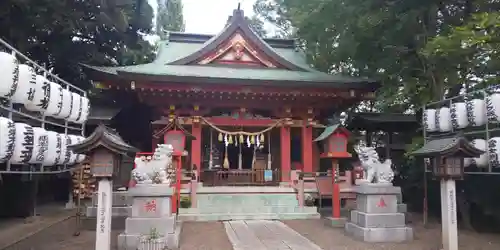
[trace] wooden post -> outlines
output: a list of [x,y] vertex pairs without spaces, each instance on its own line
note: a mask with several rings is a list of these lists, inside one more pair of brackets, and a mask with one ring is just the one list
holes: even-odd
[[298,199],[299,207],[303,207],[304,205],[304,177],[303,173],[299,173],[298,186]]
[[442,232],[443,239],[442,237],[443,250],[458,250],[458,240],[457,217],[456,194],[456,187],[455,180],[451,179],[442,179],[440,185],[441,183],[441,192]]
[[332,217],[335,218],[340,218],[340,208],[341,204],[340,199],[340,189],[339,184],[336,177],[339,173],[337,173],[338,167],[338,160],[336,159],[332,159],[332,181],[333,185],[332,196]]
[[192,140],[191,149],[191,164],[194,165],[198,166],[197,170],[197,174],[199,175],[201,170],[201,159],[202,141],[201,143],[202,135],[202,129],[201,124],[197,123],[192,125],[192,135],[196,138]]
[[181,186],[182,173],[181,168],[182,164],[181,155],[176,155],[178,156],[174,156],[177,163],[176,170],[176,175],[175,192],[173,196],[172,197],[172,212],[178,213],[178,205],[180,200]]
[[191,180],[190,185],[190,193],[191,207],[197,207],[197,193],[198,181],[198,177],[196,171],[193,171]]
[[312,148],[313,139],[312,136],[312,128],[311,126],[307,126],[305,125],[302,129],[302,153],[303,167],[303,171],[311,173],[313,170]]
[[97,217],[95,249],[110,250],[111,248],[111,227],[112,205],[112,180],[109,178],[100,178],[98,185],[98,196]]
[[[290,181],[291,163],[291,148],[290,141],[291,143],[290,134],[290,127],[283,125],[280,129],[280,134],[281,156],[281,180],[282,182],[286,182]],[[270,140],[270,136],[269,139],[267,140]]]

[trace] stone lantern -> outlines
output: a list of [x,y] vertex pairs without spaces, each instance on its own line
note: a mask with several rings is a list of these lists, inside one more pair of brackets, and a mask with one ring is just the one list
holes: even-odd
[[455,180],[459,179],[463,179],[464,173],[464,158],[471,157],[478,157],[486,152],[475,147],[465,138],[461,136],[455,136],[453,137],[432,139],[426,142],[423,147],[411,153],[413,156],[421,158],[428,158],[432,166],[432,172],[435,177],[440,179],[441,190],[442,236],[443,234],[442,242],[444,250],[458,250],[457,208],[456,201],[456,187]]
[[122,157],[132,157],[138,150],[125,142],[112,130],[103,125],[99,125],[91,135],[80,143],[67,146],[69,150],[76,154],[86,154],[89,158],[90,166],[92,175],[98,180],[98,200],[96,238],[96,249],[109,250],[111,243],[110,239],[112,210],[112,180],[113,176],[120,168]]

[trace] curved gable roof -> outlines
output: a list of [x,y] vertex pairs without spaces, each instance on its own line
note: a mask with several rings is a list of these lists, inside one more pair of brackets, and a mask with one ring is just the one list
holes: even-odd
[[301,65],[296,64],[287,60],[281,56],[270,46],[251,29],[245,18],[242,10],[236,8],[233,12],[229,25],[226,26],[223,31],[209,40],[198,50],[184,57],[167,64],[176,65],[184,65],[192,63],[200,59],[207,54],[214,50],[228,39],[239,30],[245,38],[251,42],[267,56],[287,69],[298,71],[310,71],[308,67],[304,67]]

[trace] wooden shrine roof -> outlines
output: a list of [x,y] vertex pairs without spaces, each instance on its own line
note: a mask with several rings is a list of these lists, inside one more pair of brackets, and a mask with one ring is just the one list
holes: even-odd
[[475,147],[465,138],[461,136],[454,136],[456,137],[440,138],[432,139],[427,142],[419,149],[411,153],[411,155],[422,157],[433,157],[441,155],[442,156],[449,156],[454,155],[464,157],[477,157],[486,152]]
[[97,147],[102,146],[118,154],[127,155],[134,153],[139,152],[139,150],[125,142],[115,131],[107,127],[101,123],[94,131],[91,135],[81,142],[77,144],[69,145],[68,148],[77,154],[86,153]]
[[[307,62],[304,53],[296,48],[294,40],[286,39],[262,39],[252,30],[245,18],[242,10],[237,9],[222,32],[214,36],[180,33],[171,33],[169,40],[160,42],[157,58],[151,63],[139,65],[116,67],[104,67],[84,65],[90,77],[94,80],[100,81],[112,79],[135,81],[139,80],[161,82],[236,84],[254,85],[295,86],[315,86],[322,87],[366,89],[368,91],[374,91],[380,86],[379,82],[371,79],[329,74],[315,70]],[[241,51],[252,64],[214,63],[226,54],[222,53],[234,53],[236,49],[241,49]]]

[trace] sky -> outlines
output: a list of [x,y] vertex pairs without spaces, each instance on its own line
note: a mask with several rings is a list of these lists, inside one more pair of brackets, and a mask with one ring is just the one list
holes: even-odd
[[[237,8],[239,2],[241,5],[241,9],[244,10],[246,16],[253,16],[253,9],[252,7],[256,0],[182,0],[183,6],[183,13],[186,26],[185,32],[189,33],[208,34],[212,35],[220,32],[223,28],[229,16],[232,15],[232,11]],[[156,12],[157,7],[157,0],[147,0]]]

